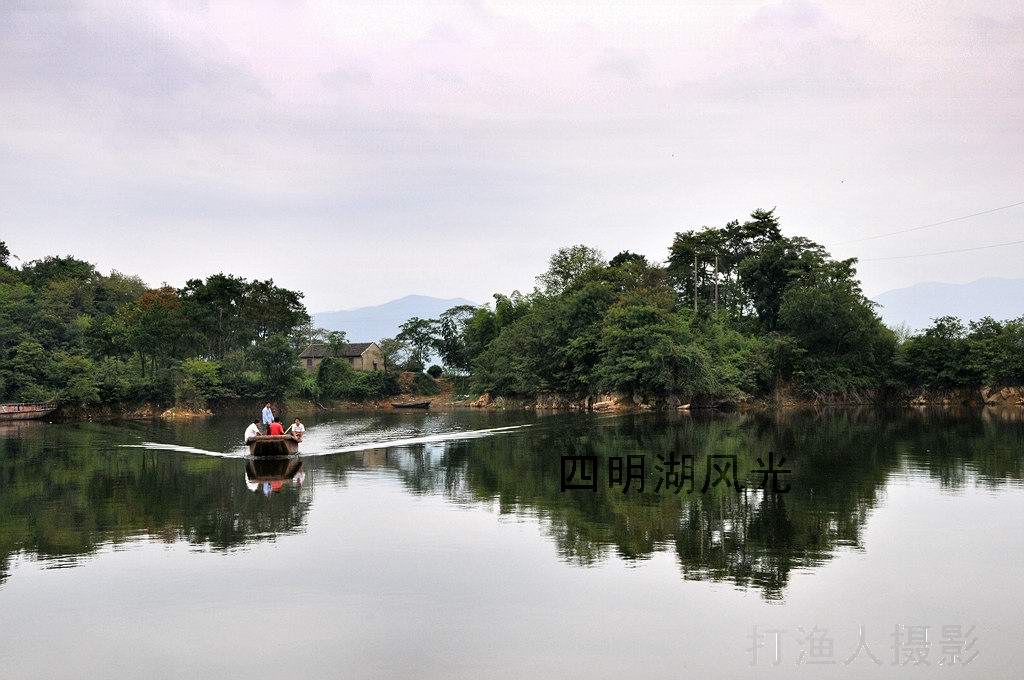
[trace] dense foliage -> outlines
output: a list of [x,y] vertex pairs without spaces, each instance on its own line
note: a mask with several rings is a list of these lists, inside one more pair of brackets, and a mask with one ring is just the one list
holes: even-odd
[[681,397],[732,398],[742,395],[768,396],[782,387],[807,397],[841,397],[855,395],[877,399],[903,395],[912,390],[1024,384],[1024,320],[1001,323],[988,318],[965,327],[954,319],[942,318],[924,333],[901,340],[878,317],[874,304],[863,295],[856,273],[856,259],[834,260],[821,245],[803,237],[786,237],[773,210],[756,210],[747,221],[677,233],[664,264],[649,262],[644,256],[624,251],[607,262],[599,251],[580,245],[557,251],[531,294],[496,295],[493,307],[455,307],[434,320],[412,319],[402,328],[410,365],[418,368],[432,346],[452,375],[469,377],[477,392],[525,398],[549,391],[578,399],[612,391],[654,400],[674,394]]
[[282,396],[295,390],[301,379],[296,350],[309,317],[301,301],[302,294],[275,286],[272,281],[251,281],[223,274],[188,281],[181,290],[168,286],[149,288],[139,278],[116,273],[101,275],[92,264],[70,257],[49,257],[15,268],[9,265],[7,247],[2,246],[0,264],[0,401],[57,401],[80,404],[120,401],[178,402],[200,408],[210,400],[227,397],[265,398]]
[[[939,318],[922,334],[901,336],[883,325],[856,278],[856,259],[834,260],[821,245],[802,237],[785,236],[773,210],[756,210],[747,221],[677,233],[662,264],[628,251],[607,260],[595,249],[580,244],[556,252],[532,293],[495,294],[493,306],[456,306],[435,319],[410,318],[395,337],[379,340],[385,371],[359,374],[345,360],[327,358],[314,376],[300,369],[296,354],[310,342],[324,343],[337,358],[346,341],[344,334],[313,328],[299,292],[223,274],[188,281],[183,288],[149,288],[138,278],[114,272],[103,276],[89,263],[70,257],[50,257],[12,268],[8,248],[0,242],[0,400],[81,403],[173,400],[198,408],[220,398],[273,398],[295,394],[314,399],[378,400],[405,391],[434,395],[442,369],[429,364],[438,359],[458,389],[519,398],[551,392],[577,399],[612,392],[653,400],[667,397],[729,399],[747,395],[766,397],[782,387],[807,397],[861,395],[883,400],[913,391],[1024,385],[1024,318],[1003,322],[988,318],[965,325],[954,317]],[[399,372],[414,374],[402,384]]]

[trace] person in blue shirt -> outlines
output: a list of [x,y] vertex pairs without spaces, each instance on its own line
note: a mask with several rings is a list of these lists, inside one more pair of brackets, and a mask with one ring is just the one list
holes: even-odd
[[271,403],[267,403],[262,412],[262,423],[264,427],[265,431],[269,429],[269,425],[275,420],[274,415],[271,407]]

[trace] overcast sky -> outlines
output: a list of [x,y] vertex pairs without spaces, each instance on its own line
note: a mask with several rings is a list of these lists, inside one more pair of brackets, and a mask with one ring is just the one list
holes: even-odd
[[[1018,3],[936,1],[589,3],[181,2],[60,3],[0,1],[0,236],[23,260],[68,253],[160,284],[222,271],[263,278],[304,291],[311,311],[362,306],[413,293],[487,301],[493,291],[526,290],[556,247],[584,241],[612,255],[625,248],[662,260],[675,231],[739,219],[755,208],[776,206],[786,230],[830,244],[1024,201],[1024,11]],[[1023,277],[1024,245],[952,255],[862,263],[860,271],[869,294],[926,280],[966,281],[985,276]],[[878,257],[929,252],[1024,239],[1023,206],[920,232],[834,247],[836,256]]]

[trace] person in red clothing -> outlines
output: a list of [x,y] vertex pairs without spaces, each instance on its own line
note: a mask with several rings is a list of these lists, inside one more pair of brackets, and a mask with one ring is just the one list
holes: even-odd
[[284,429],[281,423],[279,418],[275,418],[273,422],[269,425],[268,432],[269,435],[284,435]]

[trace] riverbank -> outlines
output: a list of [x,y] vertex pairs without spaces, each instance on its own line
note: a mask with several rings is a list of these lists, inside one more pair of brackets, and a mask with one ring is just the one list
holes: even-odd
[[[428,401],[432,409],[462,409],[564,411],[611,413],[706,410],[731,411],[832,407],[1024,407],[1024,387],[1003,387],[972,390],[924,391],[883,398],[871,393],[836,395],[821,395],[811,398],[796,395],[790,390],[778,389],[769,397],[756,398],[748,395],[726,398],[672,396],[656,398],[610,393],[584,398],[548,393],[529,398],[493,397],[487,394],[472,398],[457,398],[449,388],[434,396],[404,394],[373,401],[318,400],[294,398],[279,403],[279,414],[288,417],[307,417],[313,413],[371,410],[393,410],[396,403]],[[221,416],[255,417],[266,402],[253,400],[220,400],[201,410],[177,405],[146,403],[120,403],[85,406],[63,406],[48,419],[57,421],[96,420],[192,419]]]
[[472,408],[503,409],[522,409],[566,411],[623,412],[663,410],[711,410],[728,411],[781,408],[886,406],[893,407],[958,406],[1024,406],[1024,387],[981,388],[974,390],[918,391],[885,395],[871,391],[850,392],[841,394],[802,395],[787,387],[780,387],[767,397],[755,397],[744,394],[728,397],[694,396],[669,396],[656,398],[618,393],[608,393],[582,398],[550,393],[541,394],[533,398],[521,398],[493,397],[487,393],[475,399],[453,401],[450,405]]

